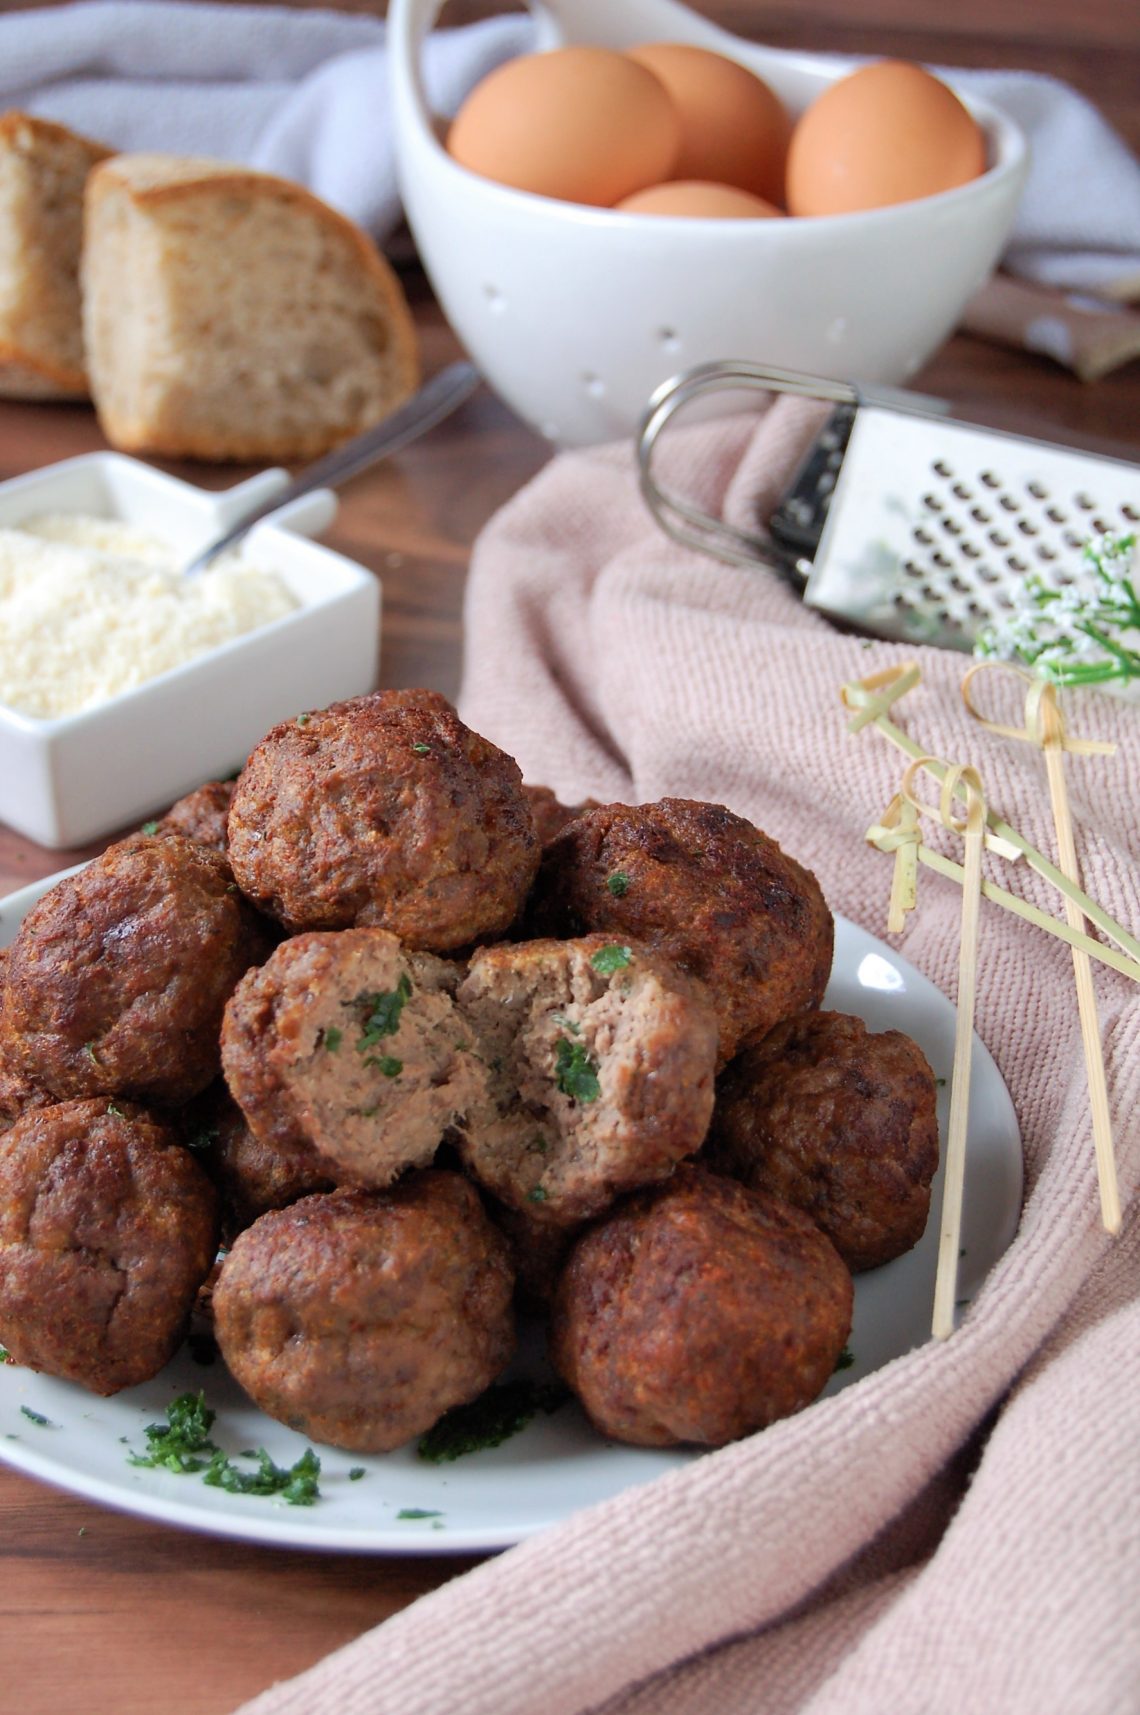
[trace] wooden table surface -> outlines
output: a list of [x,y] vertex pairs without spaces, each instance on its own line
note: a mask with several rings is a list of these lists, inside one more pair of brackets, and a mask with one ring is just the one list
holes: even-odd
[[[167,1707],[183,1715],[222,1715],[274,1681],[292,1675],[472,1564],[469,1560],[373,1558],[279,1551],[191,1534],[106,1510],[0,1468],[0,1707],[34,1715],[82,1709],[85,1715],[148,1715]],[[545,461],[550,451],[485,389],[428,440],[349,486],[329,544],[371,567],[383,579],[385,607],[381,675],[385,686],[428,684],[454,695],[461,663],[461,603],[468,552],[479,528]],[[745,34],[782,45],[902,55],[938,64],[1023,66],[1067,78],[1095,100],[1136,149],[1140,142],[1140,12],[1115,0],[1036,0],[961,0],[953,9],[925,7],[917,0],[797,0],[796,7],[722,0],[699,8]],[[932,360],[913,385],[947,397],[959,416],[1140,459],[1140,362],[1090,385],[1048,361],[958,335]],[[0,406],[0,478],[105,445],[88,408]],[[81,854],[48,852],[0,828],[0,893],[57,869]],[[420,277],[411,270],[406,281],[422,328],[425,371],[433,371],[455,354],[455,344]],[[246,471],[165,466],[198,482],[229,485]],[[470,6],[450,13],[453,22],[484,8]]]

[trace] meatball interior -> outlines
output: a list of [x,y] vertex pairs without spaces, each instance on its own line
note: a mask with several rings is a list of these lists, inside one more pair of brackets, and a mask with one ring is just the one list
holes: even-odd
[[665,1177],[680,1159],[699,1148],[711,1117],[717,1036],[715,1018],[704,997],[681,973],[646,948],[600,935],[567,942],[544,940],[484,948],[474,955],[456,998],[489,1065],[489,1100],[471,1110],[460,1126],[459,1147],[466,1168],[500,1200],[535,1219],[564,1224],[585,1219],[603,1210],[620,1191]]
[[215,1331],[224,1359],[239,1383],[266,1413],[321,1442],[360,1452],[387,1452],[429,1429],[447,1409],[477,1397],[500,1373],[513,1353],[512,1273],[505,1240],[485,1215],[473,1186],[458,1174],[429,1169],[382,1193],[343,1191],[303,1199],[285,1210],[267,1213],[240,1235],[223,1263],[214,1294]]
[[236,784],[228,821],[228,852],[235,876],[248,896],[292,931],[378,925],[388,929],[414,948],[450,952],[507,929],[520,910],[537,868],[540,844],[516,763],[463,724],[445,699],[434,693],[378,693],[346,701],[276,726],[254,749]]
[[807,1406],[827,1384],[851,1329],[852,1277],[830,1241],[803,1213],[769,1196],[686,1165],[666,1185],[633,1194],[578,1238],[556,1290],[550,1330],[554,1364],[602,1433],[635,1445],[723,1445]]
[[335,1181],[382,1189],[407,1167],[428,1165],[451,1123],[484,1095],[487,1074],[452,999],[460,968],[434,955],[409,951],[386,929],[363,928],[336,932],[313,932],[287,940],[239,986],[226,1010],[222,1034],[222,1056],[226,1081],[254,1133],[283,1152],[312,1149]]
[[870,1032],[860,1018],[835,1012],[816,1012],[786,1022],[741,1055],[722,1074],[707,1151],[710,1166],[801,1207],[827,1232],[853,1271],[877,1267],[912,1248],[925,1229],[939,1156],[935,1076],[915,1041],[900,1031]]
[[79,872],[58,882],[26,915],[11,949],[0,1017],[0,1033],[14,1048],[26,1073],[60,1098],[112,1093],[174,1106],[202,1091],[219,1073],[219,1033],[224,1005],[243,972],[268,950],[263,928],[218,855],[176,834],[156,839],[140,834],[116,843]]
[[529,910],[533,930],[546,936],[597,932],[634,937],[664,954],[691,976],[705,983],[718,1017],[722,1066],[746,1043],[760,1038],[781,1019],[821,1002],[832,966],[834,922],[815,877],[748,821],[720,805],[668,798],[642,806],[608,805],[587,811],[563,828],[546,846]]
[[168,1362],[182,1339],[196,1293],[212,1267],[217,1243],[216,1194],[206,1175],[165,1125],[134,1103],[89,1099],[62,1103],[24,1116],[0,1140],[0,1340],[17,1362],[107,1395],[150,1379]]

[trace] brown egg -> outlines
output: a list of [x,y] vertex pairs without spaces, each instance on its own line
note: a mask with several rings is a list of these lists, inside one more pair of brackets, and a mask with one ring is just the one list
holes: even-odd
[[770,202],[732,186],[695,180],[677,180],[652,186],[633,194],[616,205],[619,212],[702,218],[732,219],[783,218],[783,211]]
[[785,159],[792,122],[779,98],[758,76],[736,61],[706,49],[681,43],[653,42],[629,49],[629,56],[653,72],[667,89],[681,117],[682,145],[672,176],[678,179],[709,181],[741,188],[776,204],[783,204]]
[[615,51],[583,44],[524,56],[501,65],[473,89],[455,118],[448,136],[447,149],[460,164],[490,179],[544,196],[605,207],[648,185],[671,176],[680,145],[680,125],[675,108],[658,79],[644,67]]
[[862,67],[828,87],[807,109],[793,130],[787,162],[787,208],[792,215],[826,215],[874,208],[914,200],[965,183],[985,170],[985,140],[981,129],[957,96],[941,81],[917,65],[887,60]]

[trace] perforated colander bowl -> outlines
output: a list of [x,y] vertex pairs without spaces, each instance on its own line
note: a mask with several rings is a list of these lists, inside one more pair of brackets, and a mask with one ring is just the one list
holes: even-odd
[[[983,176],[951,191],[894,207],[832,217],[750,221],[700,220],[615,213],[531,195],[485,180],[454,163],[440,144],[419,74],[422,42],[440,10],[440,0],[393,0],[389,8],[391,87],[398,167],[405,210],[426,268],[451,325],[493,388],[536,430],[559,445],[624,438],[635,430],[650,394],[662,380],[696,363],[726,357],[773,363],[819,375],[893,384],[910,377],[954,327],[966,302],[993,269],[1011,227],[1027,164],[1025,141],[1013,122],[977,101],[967,101],[986,131],[990,164]],[[548,13],[536,5],[546,46],[571,33],[617,47],[655,39],[685,40],[731,55],[764,77],[794,114],[851,66],[849,62],[758,47],[730,35],[669,0],[571,0]]]

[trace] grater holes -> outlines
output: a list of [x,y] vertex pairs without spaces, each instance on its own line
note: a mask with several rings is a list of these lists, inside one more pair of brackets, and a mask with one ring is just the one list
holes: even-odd
[[1018,529],[1023,535],[1033,537],[1039,534],[1038,527],[1030,520],[1023,518],[1018,520]]
[[1092,526],[1098,533],[1103,534],[1109,533],[1112,529],[1112,525],[1098,515],[1092,521]]
[[962,526],[957,520],[950,516],[946,516],[941,521],[942,528],[949,534],[956,537],[961,535],[962,531]]
[[965,483],[959,481],[954,484],[951,491],[956,498],[962,501],[968,501],[974,498],[973,490],[968,487]]
[[1026,488],[1027,492],[1035,499],[1040,501],[1046,499],[1048,495],[1048,490],[1043,484],[1035,480],[1027,483]]
[[994,490],[998,489],[1002,486],[1000,478],[991,470],[985,470],[980,473],[980,481],[986,488]]
[[1004,549],[1011,545],[1011,538],[999,529],[995,529],[988,532],[988,540],[996,547]]
[[941,512],[943,509],[942,501],[933,493],[928,491],[922,498],[922,504],[929,510],[935,512]]
[[1028,563],[1018,555],[1011,554],[1006,557],[1006,564],[1012,570],[1019,573],[1025,573],[1028,569]]
[[1083,539],[1081,535],[1071,529],[1064,531],[1062,539],[1065,545],[1074,549],[1080,549],[1083,545]]
[[1046,543],[1041,543],[1036,546],[1035,552],[1038,559],[1045,562],[1051,562],[1057,560],[1057,554],[1056,550]]
[[932,545],[934,540],[933,536],[922,525],[914,528],[912,533],[914,540],[924,547],[928,547]]
[[971,589],[971,584],[959,575],[953,575],[949,581],[949,586],[956,594],[969,594]]
[[976,522],[984,525],[992,522],[992,514],[983,507],[979,506],[971,508],[970,516]]
[[984,564],[978,568],[978,577],[981,582],[991,586],[1000,582],[1001,574],[988,564]]
[[924,569],[913,560],[906,560],[903,564],[903,569],[906,575],[913,578],[920,578],[925,576]]
[[1121,515],[1125,520],[1130,523],[1140,522],[1140,509],[1128,503],[1120,505],[1120,511]]
[[1045,508],[1045,516],[1051,522],[1057,525],[1061,525],[1068,522],[1068,515],[1060,508],[1055,505]]
[[1095,502],[1086,492],[1082,491],[1073,496],[1073,501],[1076,507],[1080,510],[1086,512],[1092,511],[1095,506]]
[[963,555],[972,560],[976,560],[980,559],[982,551],[975,543],[968,541],[964,541],[961,545],[961,551]]
[[932,462],[931,468],[934,473],[944,479],[949,479],[955,474],[953,468],[942,458]]
[[999,496],[999,504],[1003,510],[1009,513],[1016,512],[1020,510],[1019,502],[1012,496],[1007,493],[1004,493]]
[[952,568],[953,562],[950,558],[939,550],[936,550],[931,557],[933,564],[943,570],[948,570]]

